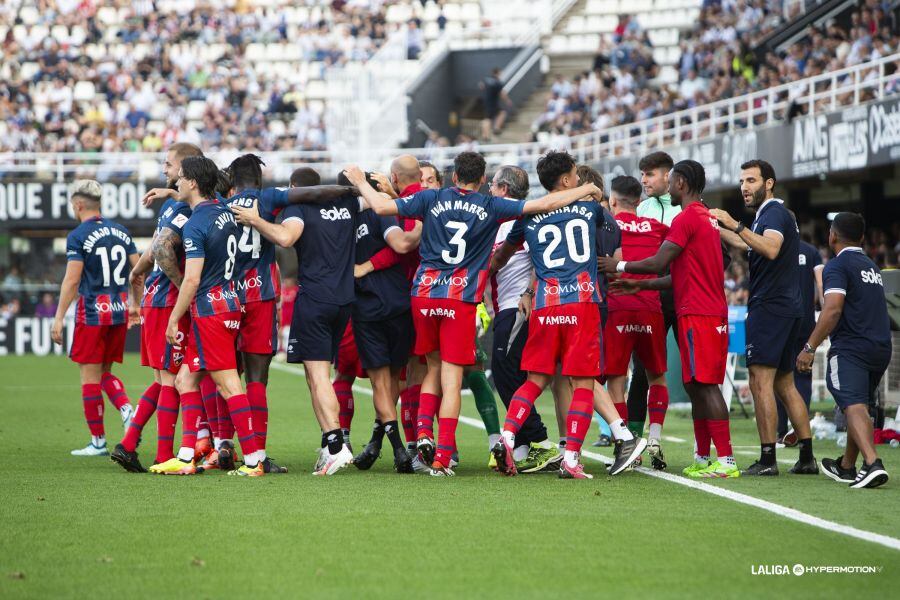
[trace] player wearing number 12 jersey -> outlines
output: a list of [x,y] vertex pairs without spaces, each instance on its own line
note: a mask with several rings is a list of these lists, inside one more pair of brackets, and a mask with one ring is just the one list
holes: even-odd
[[240,305],[234,283],[237,266],[237,245],[240,232],[231,212],[215,198],[218,169],[211,160],[201,157],[189,157],[183,159],[178,184],[178,198],[191,206],[192,214],[184,228],[185,272],[177,300],[169,319],[166,335],[171,344],[176,340],[180,318],[190,310],[191,316],[191,331],[183,364],[176,379],[176,387],[182,400],[182,444],[175,459],[151,467],[150,472],[185,475],[195,473],[194,449],[201,412],[200,382],[207,372],[211,375],[226,403],[239,438],[244,457],[244,465],[232,474],[258,476],[264,475],[262,464],[266,452],[257,449],[249,404],[238,375],[235,348],[241,316]]
[[103,421],[103,390],[120,412],[126,429],[133,413],[121,381],[111,374],[112,362],[122,362],[127,327],[138,323],[137,299],[140,295],[140,286],[132,290],[134,302],[129,309],[128,279],[131,268],[137,264],[139,257],[129,232],[121,225],[100,215],[101,185],[94,180],[79,180],[73,186],[71,202],[75,216],[81,223],[67,237],[67,268],[60,292],[60,299],[52,329],[52,339],[62,345],[63,319],[73,300],[78,296],[73,340],[69,356],[80,368],[84,414],[91,434],[91,441],[85,448],[72,451],[73,456],[95,456],[107,454]]
[[[432,463],[432,476],[451,476],[450,461],[455,448],[455,435],[460,409],[460,395],[464,366],[475,363],[475,314],[488,278],[488,260],[501,222],[532,214],[558,209],[588,195],[601,196],[602,192],[591,184],[549,195],[537,200],[522,202],[477,193],[484,184],[486,164],[482,156],[473,152],[463,152],[454,159],[453,187],[436,190],[426,190],[395,200],[377,192],[366,182],[364,172],[354,166],[345,171],[351,183],[357,186],[368,204],[380,215],[398,215],[423,219],[423,232],[420,246],[421,262],[412,287],[412,311],[416,334],[415,353],[427,355],[427,370],[420,399],[418,426],[418,447],[423,459]],[[432,422],[441,391],[438,445],[435,453]]]
[[[597,229],[605,223],[601,204],[592,200],[582,200],[550,212],[527,217],[515,225],[504,243],[517,246],[527,242],[537,281],[528,337],[520,367],[528,373],[528,378],[514,394],[509,406],[501,438],[492,449],[499,469],[509,475],[517,474],[514,458],[515,436],[528,417],[537,398],[555,375],[560,363],[562,375],[570,377],[574,390],[566,421],[567,438],[565,455],[560,467],[560,476],[567,478],[591,478],[579,462],[579,453],[592,419],[594,378],[600,375],[601,362],[599,294],[597,271]],[[542,186],[551,191],[571,190],[578,185],[577,166],[572,156],[564,152],[550,152],[538,161],[537,170]],[[644,440],[635,440],[617,414],[611,402],[604,396],[600,411],[610,425],[617,440],[623,440],[622,450],[611,471],[615,476],[639,456],[645,445]]]

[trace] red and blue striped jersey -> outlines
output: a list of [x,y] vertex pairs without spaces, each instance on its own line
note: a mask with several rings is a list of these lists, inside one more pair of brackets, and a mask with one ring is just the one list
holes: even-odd
[[[238,242],[238,263],[239,267],[235,282],[236,290],[241,304],[252,302],[272,300],[276,298],[279,288],[279,276],[277,271],[275,246],[252,227],[239,225],[240,235]],[[280,211],[289,205],[287,188],[265,188],[263,189],[245,189],[225,201],[226,205],[250,208],[256,203],[260,217],[273,224]]]
[[238,264],[238,241],[241,231],[228,207],[217,200],[208,200],[197,205],[184,228],[184,247],[186,259],[203,258],[204,262],[198,289],[191,305],[191,313],[193,317],[202,317],[240,310],[240,304],[235,287]]
[[597,279],[597,228],[603,225],[602,207],[594,201],[580,201],[551,212],[528,216],[514,226],[507,239],[512,244],[527,243],[538,282],[535,292],[534,309],[573,303],[601,303]]
[[79,294],[76,309],[76,320],[78,324],[93,325],[117,325],[126,323],[128,306],[128,280],[131,269],[130,256],[138,254],[128,229],[113,221],[100,216],[83,222],[67,235],[67,261],[78,261],[84,263],[78,290]]
[[420,247],[421,261],[412,285],[412,296],[428,298],[445,298],[477,303],[481,301],[488,278],[488,263],[495,238],[501,222],[520,218],[524,202],[486,195],[453,187],[436,190],[425,190],[395,200],[400,216],[423,219],[423,229]]
[[[144,288],[144,294],[141,301],[141,307],[161,308],[174,306],[177,300],[178,290],[155,262],[154,267],[145,279]],[[169,229],[175,232],[181,241],[183,228],[191,215],[191,209],[186,203],[171,199],[167,199],[160,209],[155,234],[158,235],[163,229]],[[176,249],[180,267],[183,273],[184,257],[183,247],[180,242]]]

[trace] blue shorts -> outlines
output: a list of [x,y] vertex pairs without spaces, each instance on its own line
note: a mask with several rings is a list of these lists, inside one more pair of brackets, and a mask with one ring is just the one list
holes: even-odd
[[319,302],[307,295],[301,293],[296,297],[287,350],[287,363],[297,363],[308,361],[322,361],[333,362],[336,357],[340,342],[351,314],[351,304],[339,305]]
[[779,371],[792,372],[798,355],[794,351],[794,347],[801,325],[801,317],[787,317],[774,314],[763,307],[755,307],[748,311],[746,322],[746,362],[748,366],[755,365],[761,365],[775,368]]
[[380,321],[352,321],[353,332],[356,342],[359,358],[363,369],[374,369],[387,366],[399,370],[408,363],[414,340],[412,315],[410,311],[405,311],[399,315]]
[[869,364],[856,357],[834,353],[829,355],[827,362],[826,377],[827,388],[834,398],[837,405],[842,409],[855,404],[875,405],[875,392],[887,368],[887,364],[883,362],[877,365]]

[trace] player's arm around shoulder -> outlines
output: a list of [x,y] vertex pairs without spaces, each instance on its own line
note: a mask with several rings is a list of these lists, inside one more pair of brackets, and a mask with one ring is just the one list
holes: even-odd
[[403,231],[399,225],[392,226],[385,231],[384,238],[388,246],[395,252],[399,254],[406,254],[416,249],[420,245],[422,230],[422,223],[418,220],[411,231]]
[[235,221],[240,225],[253,227],[264,237],[271,242],[281,247],[286,248],[293,246],[302,234],[304,226],[302,209],[298,206],[289,206],[283,213],[283,219],[281,223],[271,223],[260,215],[257,202],[249,207],[231,206],[230,208],[235,217]]
[[357,189],[362,199],[361,206],[362,209],[368,208],[372,209],[375,213],[381,216],[394,216],[400,214],[399,204],[402,200],[394,200],[387,194],[382,193],[374,189],[366,180],[365,174],[357,165],[351,165],[346,168],[343,173],[347,178]]
[[591,197],[598,202],[603,198],[603,191],[593,184],[586,184],[572,189],[553,192],[541,198],[534,200],[529,200],[522,203],[522,214],[533,214],[553,211],[568,205],[576,201],[584,198]]

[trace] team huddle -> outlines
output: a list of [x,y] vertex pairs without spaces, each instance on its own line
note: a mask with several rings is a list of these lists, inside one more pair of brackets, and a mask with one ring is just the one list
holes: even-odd
[[[827,312],[838,287],[825,290],[827,322],[801,332],[799,277],[796,222],[773,196],[774,174],[763,160],[742,165],[742,190],[760,225],[748,228],[701,202],[706,173],[696,160],[674,161],[659,151],[641,160],[642,179],[615,177],[606,198],[602,176],[564,152],[549,152],[535,165],[545,196],[528,201],[528,173],[516,166],[499,167],[484,194],[486,163],[480,154],[465,151],[455,158],[451,184],[444,188],[439,170],[407,154],[394,159],[388,177],[348,166],[335,185],[320,185],[320,175],[308,167],[295,170],[288,188],[262,188],[262,160],[246,153],[221,170],[195,146],[175,143],[163,164],[168,186],[149,191],[144,202],[163,200],[151,246],[140,256],[127,229],[100,215],[100,184],[85,180],[74,183],[71,202],[80,225],[67,237],[68,264],[52,336],[61,343],[64,314],[78,296],[70,358],[80,365],[84,411],[92,439],[77,455],[107,455],[103,423],[104,391],[122,415],[126,433],[110,457],[129,472],[146,472],[136,453],[145,424],[157,414],[157,451],[150,473],[188,475],[215,469],[252,477],[288,471],[266,454],[268,419],[267,383],[271,359],[278,349],[281,282],[275,246],[296,249],[299,289],[293,303],[286,349],[288,362],[303,364],[322,438],[313,475],[331,475],[351,464],[366,470],[380,457],[385,436],[391,445],[396,472],[451,476],[460,459],[455,441],[464,384],[471,389],[488,434],[488,466],[505,475],[554,471],[562,478],[590,479],[579,457],[596,411],[609,426],[616,449],[607,473],[615,476],[640,463],[646,451],[655,470],[668,468],[660,440],[668,406],[666,336],[674,328],[694,424],[696,458],[683,472],[691,478],[733,478],[741,475],[732,453],[727,405],[719,387],[726,375],[728,316],[724,291],[725,243],[750,251],[751,293],[748,354],[762,453],[744,475],[775,475],[775,395],[784,405],[799,441],[800,458],[791,473],[818,474],[808,422],[808,401],[795,389],[792,377],[810,367],[816,346],[831,333],[833,350],[846,327],[841,311],[861,313],[854,293],[836,311]],[[845,456],[821,462],[826,475],[855,487],[874,487],[888,480],[860,415],[880,378],[879,365],[861,366],[850,343],[829,361],[829,387],[853,426]],[[153,370],[153,381],[133,408],[111,364],[122,361],[126,329],[141,326],[141,362]],[[351,449],[352,385],[357,376],[370,379],[376,418],[369,443],[355,457]],[[534,403],[547,387],[552,389],[561,441],[552,441]],[[488,357],[478,342],[493,320],[490,368],[506,413],[502,426],[484,372]],[[858,243],[863,233],[842,215],[832,226],[832,246]],[[882,327],[874,288],[865,298],[872,327]],[[754,254],[764,257],[756,268],[771,271],[754,291]],[[836,277],[839,256],[826,266],[825,285]],[[181,408],[183,437],[176,449],[174,427]],[[868,339],[882,358],[884,332]],[[625,394],[630,364],[635,372]]]

